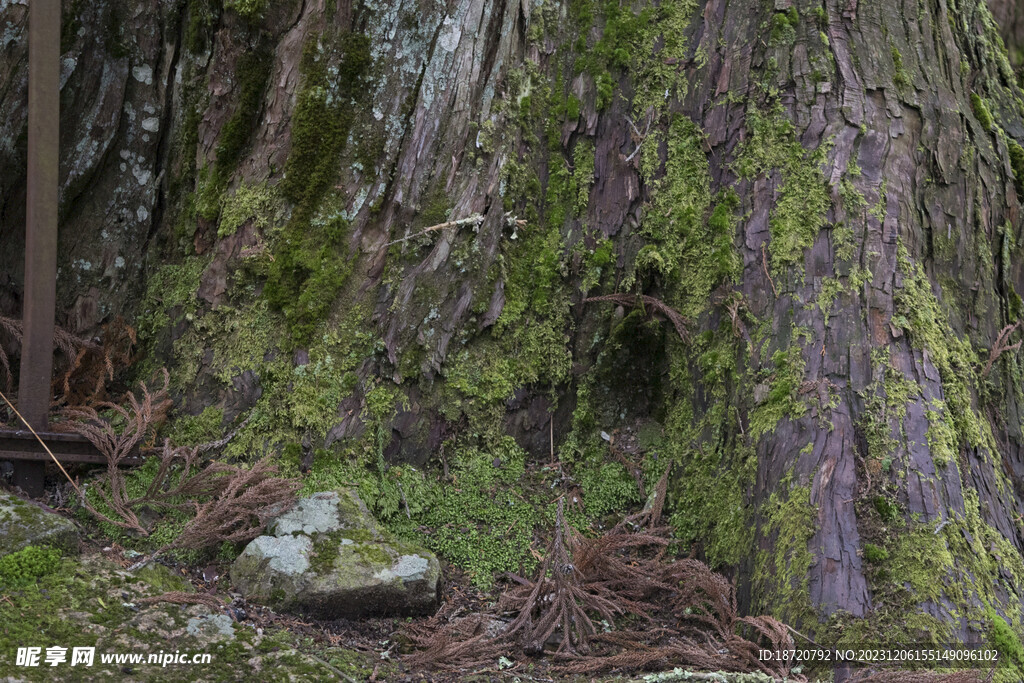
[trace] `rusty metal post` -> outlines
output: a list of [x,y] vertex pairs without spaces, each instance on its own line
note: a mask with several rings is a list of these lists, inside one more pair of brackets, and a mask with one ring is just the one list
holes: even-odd
[[[27,166],[26,252],[23,318],[24,333],[22,342],[18,410],[36,430],[45,430],[50,407],[56,286],[56,259],[58,204],[59,72],[61,11],[60,0],[33,0],[29,5],[28,159]],[[43,463],[20,461],[15,464],[15,482],[32,497],[43,494]]]

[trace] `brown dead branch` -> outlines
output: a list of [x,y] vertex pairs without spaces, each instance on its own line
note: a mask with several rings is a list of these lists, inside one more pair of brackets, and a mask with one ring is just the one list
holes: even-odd
[[[448,670],[484,665],[515,648],[532,655],[550,651],[558,662],[555,669],[565,674],[593,674],[601,672],[686,666],[725,671],[758,671],[795,681],[805,680],[792,674],[784,664],[760,662],[758,648],[788,649],[794,646],[786,626],[771,617],[738,617],[733,584],[692,558],[669,563],[663,555],[670,541],[667,528],[652,528],[660,516],[657,500],[651,508],[627,518],[600,538],[584,538],[564,522],[564,498],[557,510],[555,532],[535,579],[512,577],[515,582],[500,598],[494,611],[454,620],[444,610],[430,622],[409,628],[404,632],[416,650],[406,661],[416,668],[438,668]],[[660,499],[667,484],[667,475],[655,487]],[[513,613],[513,620],[504,626],[498,615]],[[673,628],[658,626],[669,621],[677,625]]]
[[[191,508],[195,514],[174,541],[161,547],[128,569],[136,570],[148,564],[161,555],[172,550],[201,549],[225,543],[239,543],[253,539],[261,533],[270,519],[290,509],[296,503],[296,493],[301,487],[298,482],[276,477],[278,469],[265,459],[246,469],[222,463],[211,463],[190,477],[182,476],[177,487],[170,492],[163,492],[146,499],[147,504],[161,504],[166,508],[180,509]],[[172,503],[174,498],[187,499],[187,503]],[[194,456],[198,449],[187,449]]]
[[[91,442],[107,459],[107,473],[105,484],[97,487],[98,494],[117,518],[112,518],[94,508],[83,492],[79,498],[84,508],[97,518],[114,525],[145,535],[149,533],[133,509],[142,500],[129,498],[121,466],[145,440],[153,438],[160,423],[165,419],[171,402],[167,396],[169,376],[165,369],[163,375],[163,386],[152,392],[142,383],[142,400],[130,391],[126,395],[127,407],[108,402],[101,402],[96,405],[65,409],[63,413],[67,420],[54,426],[81,435]],[[106,419],[97,412],[96,407],[112,412],[115,419]],[[114,420],[122,421],[123,427],[115,427]],[[166,471],[170,463],[161,466],[161,471]]]
[[[227,439],[203,446],[187,447],[175,446],[166,438],[161,449],[152,449],[158,461],[156,471],[147,489],[140,495],[130,496],[127,491],[127,482],[120,466],[146,441],[152,440],[157,427],[165,418],[172,401],[168,400],[169,376],[165,369],[162,386],[152,391],[143,384],[141,400],[131,391],[126,396],[126,406],[105,402],[92,406],[66,409],[62,412],[69,420],[61,424],[63,428],[85,436],[107,459],[107,474],[94,488],[110,514],[96,508],[83,492],[80,496],[81,505],[97,519],[148,537],[154,523],[146,523],[140,516],[144,511],[161,515],[174,511],[195,514],[176,539],[158,550],[136,567],[146,564],[161,553],[174,549],[198,549],[225,542],[241,542],[255,537],[265,526],[271,515],[280,513],[294,503],[299,483],[275,477],[277,470],[266,460],[258,462],[250,469],[214,462],[202,465],[202,453],[224,444]],[[96,408],[113,413],[113,419],[102,417]]]
[[1023,340],[1012,344],[1008,344],[1009,337],[1020,327],[1023,321],[1018,321],[1010,325],[1005,326],[1000,332],[989,354],[989,357],[983,371],[983,376],[988,376],[995,361],[1006,351],[1014,351],[1020,348]]
[[670,320],[681,340],[688,341],[688,334],[686,328],[687,320],[680,313],[657,298],[645,295],[613,294],[586,298],[583,303],[600,302],[607,301],[617,303],[621,305],[635,307],[645,307],[649,306]]
[[210,465],[203,471],[218,475],[216,479],[212,476],[203,478],[219,483],[221,490],[210,500],[201,504],[195,503],[196,515],[185,527],[180,536],[165,549],[197,549],[225,542],[236,543],[250,540],[258,535],[272,518],[286,511],[295,503],[295,495],[301,487],[298,482],[276,477],[278,469],[265,458],[247,469],[216,463]]

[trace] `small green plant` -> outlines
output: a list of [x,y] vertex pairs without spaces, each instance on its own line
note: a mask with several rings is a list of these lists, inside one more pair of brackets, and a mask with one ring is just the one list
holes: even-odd
[[898,503],[890,498],[882,495],[876,495],[873,500],[873,507],[885,523],[893,523],[899,520],[902,516],[902,512]]
[[226,9],[230,9],[235,11],[240,16],[250,23],[255,24],[261,22],[270,0],[228,0],[225,4]]
[[894,82],[898,85],[904,86],[910,84],[909,76],[905,70],[901,53],[895,45],[891,45],[891,55],[894,66]]
[[863,556],[866,561],[873,564],[880,564],[886,561],[889,556],[888,551],[881,547],[870,543],[865,543],[863,549]]

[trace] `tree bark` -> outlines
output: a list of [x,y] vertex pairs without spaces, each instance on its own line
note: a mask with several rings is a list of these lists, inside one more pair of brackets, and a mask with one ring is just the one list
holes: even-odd
[[[406,397],[378,431],[388,458],[423,463],[446,441],[476,438],[487,447],[509,433],[534,456],[548,458],[549,436],[564,449],[610,449],[599,435],[659,426],[660,460],[645,459],[647,475],[673,462],[672,521],[685,544],[738,580],[744,609],[767,611],[832,643],[984,639],[991,607],[1021,627],[1024,465],[1021,447],[1022,367],[1014,348],[985,368],[1001,331],[1024,314],[1019,180],[1024,171],[1022,95],[987,6],[975,0],[923,3],[858,0],[604,4],[460,0],[446,4],[315,1],[233,3],[193,0],[175,5],[117,0],[68,10],[63,91],[60,318],[84,332],[122,311],[135,317],[151,361],[175,368],[183,409],[265,410],[246,443],[278,445],[309,430],[327,441],[366,438],[376,386]],[[288,405],[279,365],[304,367],[329,334],[352,335],[353,325],[373,338],[343,391],[326,394],[326,417]],[[0,74],[1,139],[15,142],[24,120],[24,6],[9,3],[0,13],[9,32]],[[0,178],[4,307],[18,308],[20,174]],[[653,296],[686,318],[686,339],[644,309],[583,300],[612,292]],[[19,148],[0,148],[0,165],[17,170]],[[404,241],[432,225],[454,225]],[[478,226],[456,224],[479,213]]]

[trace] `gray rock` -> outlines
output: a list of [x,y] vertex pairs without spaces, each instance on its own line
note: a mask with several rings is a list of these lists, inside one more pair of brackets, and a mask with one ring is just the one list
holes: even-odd
[[223,614],[211,614],[190,618],[186,627],[186,634],[196,637],[200,637],[207,642],[231,641],[235,639],[234,623],[229,615]]
[[236,587],[245,597],[267,604],[277,610],[328,619],[383,615],[409,615],[430,613],[438,606],[441,568],[433,553],[417,545],[396,540],[379,525],[353,489],[316,493],[267,525],[270,535],[260,536],[251,542],[232,566],[231,577]]
[[79,531],[71,521],[54,513],[47,511],[40,506],[4,492],[0,490],[0,556],[11,554],[31,545],[45,545],[59,548],[66,553],[78,553]]

